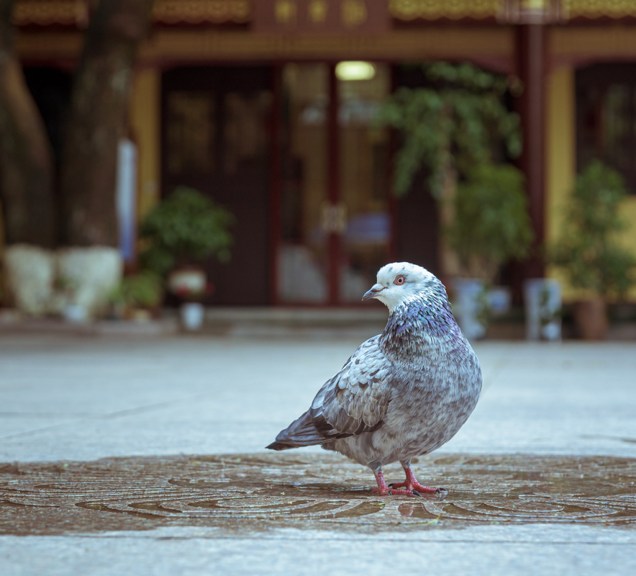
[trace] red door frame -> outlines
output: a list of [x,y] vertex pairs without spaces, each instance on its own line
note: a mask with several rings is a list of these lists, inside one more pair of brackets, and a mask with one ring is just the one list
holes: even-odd
[[[340,200],[340,143],[338,138],[339,97],[338,83],[335,72],[335,63],[328,63],[328,100],[327,133],[327,143],[328,149],[327,154],[328,186],[326,201],[332,205],[338,204]],[[340,263],[342,253],[341,246],[342,239],[340,234],[330,230],[327,238],[329,262],[328,271],[328,295],[326,304],[333,306],[339,304],[340,272],[341,268]]]

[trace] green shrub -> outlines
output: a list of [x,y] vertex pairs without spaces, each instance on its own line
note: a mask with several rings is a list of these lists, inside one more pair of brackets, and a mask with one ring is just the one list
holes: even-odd
[[161,278],[155,273],[148,271],[144,271],[125,277],[121,282],[111,293],[109,297],[110,303],[114,306],[122,306],[128,309],[151,309],[157,307],[161,302],[163,295],[163,284]]
[[230,228],[234,218],[229,212],[195,189],[181,186],[175,189],[173,193],[154,207],[143,220],[140,226],[140,237],[146,245],[139,256],[142,268],[164,276],[173,268],[180,266],[199,264],[207,258],[213,256],[222,261],[229,259],[232,240]]
[[527,207],[527,202],[523,187],[523,174],[511,165],[484,164],[470,172],[467,180],[459,184],[453,202],[453,220],[445,227],[449,245],[457,255],[462,270],[465,275],[493,281],[500,266],[510,259],[520,259],[527,256],[533,239],[533,233]]
[[578,177],[564,210],[562,232],[557,242],[549,251],[549,260],[564,272],[570,284],[573,288],[604,297],[623,297],[633,284],[636,267],[636,256],[620,244],[619,234],[627,225],[620,213],[621,206],[628,195],[621,175],[598,160],[588,165]]

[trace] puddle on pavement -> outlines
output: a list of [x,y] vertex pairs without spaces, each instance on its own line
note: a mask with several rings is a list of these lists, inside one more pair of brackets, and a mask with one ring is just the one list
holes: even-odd
[[[131,458],[106,459],[92,462],[0,464],[0,534],[29,535],[153,529],[168,526],[199,526],[219,528],[236,533],[283,527],[371,532],[494,524],[552,523],[621,526],[636,526],[636,459],[603,457],[503,456],[443,456],[422,458],[415,468],[421,480],[448,489],[448,497],[378,497],[370,494],[374,476],[363,468],[335,455],[315,455],[266,454],[252,455]],[[399,466],[386,468],[387,480],[402,481]]]

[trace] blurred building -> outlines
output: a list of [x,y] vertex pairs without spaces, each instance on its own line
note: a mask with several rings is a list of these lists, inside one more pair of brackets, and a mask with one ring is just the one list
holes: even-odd
[[[392,259],[413,260],[439,272],[439,225],[435,202],[425,194],[411,194],[399,201],[391,198],[390,157],[392,144],[387,133],[372,128],[376,106],[396,86],[410,84],[402,63],[438,59],[467,60],[491,70],[519,76],[525,87],[520,103],[524,132],[523,167],[534,226],[539,238],[554,238],[560,201],[571,186],[577,166],[598,155],[620,170],[636,193],[636,0],[156,0],[153,31],[140,54],[130,114],[130,133],[137,148],[137,207],[140,215],[180,183],[199,188],[232,210],[237,218],[232,263],[212,271],[218,303],[232,305],[306,304],[337,305],[357,302],[380,264]],[[16,17],[20,29],[19,48],[29,85],[43,114],[54,145],[58,143],[71,77],[86,20],[86,3],[78,0],[19,0]],[[636,247],[636,195],[630,206],[633,243]],[[523,276],[542,274],[540,262],[529,262]]]

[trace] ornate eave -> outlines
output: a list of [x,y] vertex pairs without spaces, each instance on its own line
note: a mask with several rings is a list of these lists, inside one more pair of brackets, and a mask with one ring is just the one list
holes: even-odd
[[85,23],[87,19],[87,3],[83,0],[18,0],[15,7],[13,19],[15,24],[19,26],[79,26]]
[[466,19],[480,20],[495,19],[502,11],[506,0],[389,0],[389,14],[395,21],[406,22],[448,20],[456,21]]
[[[279,17],[287,13],[293,15],[307,9],[313,15],[325,14],[329,5],[344,12],[354,10],[365,12],[378,9],[377,3],[383,3],[389,19],[395,25],[417,25],[443,21],[462,22],[497,22],[506,24],[588,22],[608,20],[632,20],[636,18],[636,0],[631,0],[156,0],[153,12],[154,24],[169,26],[211,25],[215,26],[232,25],[254,26],[258,3],[258,10],[270,10]],[[14,24],[23,27],[83,27],[87,21],[89,0],[18,0],[15,7]]]
[[615,20],[636,18],[636,0],[561,0],[565,17],[569,20],[579,20],[583,19],[588,20],[611,19]]
[[184,24],[189,25],[212,24],[246,24],[252,19],[252,2],[248,0],[156,0],[153,14],[155,23],[170,25]]
[[[153,20],[156,25],[203,25],[244,24],[250,21],[252,14],[252,0],[156,0],[153,12]],[[14,16],[14,23],[19,26],[70,26],[75,27],[82,26],[87,22],[88,8],[88,0],[17,0]]]
[[611,19],[616,20],[636,18],[636,0],[388,0],[390,14],[394,21],[408,23],[447,20],[455,21],[468,20],[494,20],[504,23],[549,23],[578,21],[585,20],[590,21]]

